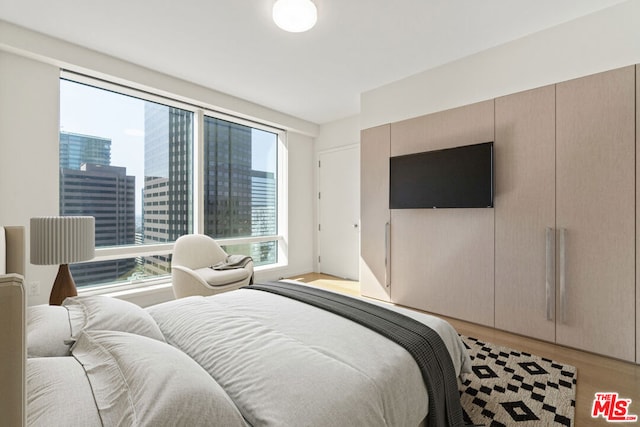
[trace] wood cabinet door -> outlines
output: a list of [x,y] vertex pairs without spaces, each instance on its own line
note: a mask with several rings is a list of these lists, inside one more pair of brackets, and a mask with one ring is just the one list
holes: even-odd
[[555,269],[554,265],[555,195],[555,86],[553,85],[496,99],[495,174],[496,185],[495,208],[495,322],[497,328],[549,341],[555,341]]
[[[640,172],[640,153],[638,153],[638,147],[640,144],[640,65],[636,65],[636,258],[636,266],[640,266]],[[640,268],[636,267],[636,347],[636,363],[640,364]]]
[[387,240],[386,235],[390,219],[388,203],[389,181],[390,132],[390,124],[361,131],[360,155],[361,159],[360,184],[361,188],[360,203],[360,275],[361,295],[389,302],[389,285],[390,280],[387,262]]
[[[473,322],[490,326],[494,325],[494,209],[405,209],[391,210],[391,300],[396,303]],[[391,124],[391,155],[394,156],[486,142],[494,141],[494,101],[483,102]]]
[[557,268],[558,272],[556,339],[558,343],[631,361],[635,359],[635,80],[634,66],[616,70],[558,84],[556,88],[556,157],[557,227],[559,231]]

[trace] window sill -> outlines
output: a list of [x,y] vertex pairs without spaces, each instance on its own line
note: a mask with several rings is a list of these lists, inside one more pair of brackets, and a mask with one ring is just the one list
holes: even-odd
[[[122,299],[144,307],[169,301],[174,299],[173,290],[171,284],[171,276],[167,275],[160,278],[139,282],[99,286],[78,290],[79,296],[85,296],[102,295]],[[274,265],[256,267],[254,271],[255,275],[254,281],[261,281],[276,280],[282,278],[278,273],[286,274],[287,264],[272,264]]]

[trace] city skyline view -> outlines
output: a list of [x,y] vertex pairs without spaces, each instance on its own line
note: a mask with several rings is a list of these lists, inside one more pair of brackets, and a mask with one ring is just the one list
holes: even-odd
[[[70,81],[60,79],[60,131],[111,140],[111,165],[125,167],[128,175],[136,176],[136,218],[142,218],[142,206],[139,198],[144,186],[145,166],[139,159],[144,159],[145,129],[145,103],[150,103],[150,101]],[[277,162],[277,149],[272,142],[274,137],[273,133],[251,127],[252,153],[252,170],[276,174]]]
[[[194,128],[196,116],[193,111],[154,102],[62,79],[60,105],[60,215],[90,215],[96,217],[96,247],[100,247],[172,242],[180,236],[194,231],[194,160],[195,141]],[[207,115],[203,117],[204,135],[202,158],[204,183],[204,204],[199,214],[204,216],[204,233],[216,238],[270,236],[277,234],[277,134]],[[113,282],[169,274],[171,257],[166,255],[138,257],[134,255],[120,260],[85,263],[72,267],[79,286]],[[244,253],[252,256],[256,265],[277,262],[277,241],[268,241],[240,244],[225,248],[230,253]]]

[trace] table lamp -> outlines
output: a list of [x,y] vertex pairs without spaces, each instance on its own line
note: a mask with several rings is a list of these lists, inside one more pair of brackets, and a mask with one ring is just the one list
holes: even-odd
[[60,305],[66,297],[77,295],[77,290],[69,268],[70,263],[85,261],[92,259],[95,254],[95,218],[90,216],[52,216],[48,217],[36,217],[30,219],[30,260],[33,265],[60,265],[50,296],[49,305]]

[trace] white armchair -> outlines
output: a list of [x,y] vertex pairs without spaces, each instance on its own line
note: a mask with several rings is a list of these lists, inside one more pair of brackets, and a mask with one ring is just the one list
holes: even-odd
[[[230,261],[231,257],[219,246],[215,240],[208,236],[200,234],[191,234],[179,237],[175,242],[171,265],[173,290],[176,298],[180,298],[193,295],[211,295],[240,288],[253,282],[253,262],[245,256],[236,264]],[[213,269],[212,266],[219,266]]]

